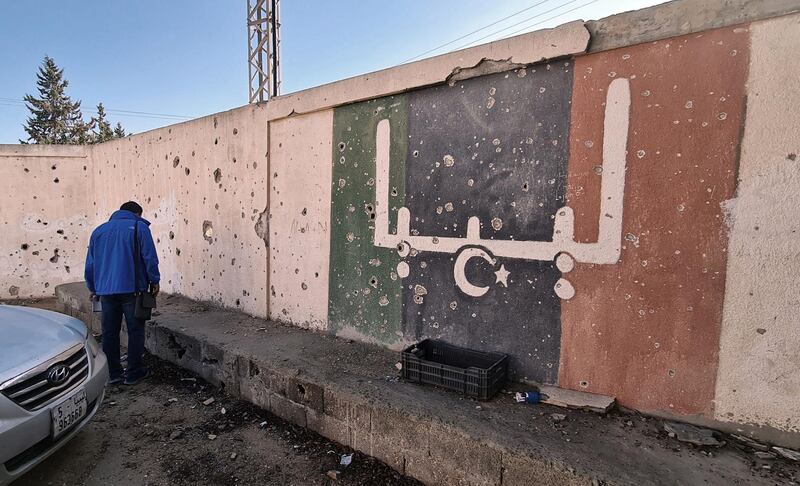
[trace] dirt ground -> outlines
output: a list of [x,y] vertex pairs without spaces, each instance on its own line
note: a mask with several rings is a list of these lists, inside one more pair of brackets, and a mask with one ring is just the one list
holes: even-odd
[[[418,485],[415,480],[401,476],[384,464],[328,440],[303,428],[288,423],[250,404],[234,399],[189,373],[149,355],[147,360],[155,376],[134,387],[117,386],[109,387],[102,407],[92,422],[66,446],[19,480],[13,485],[103,485],[324,485],[329,484],[356,485]],[[348,466],[340,465],[342,456],[352,454],[352,463]],[[330,471],[339,471],[335,481],[326,474]],[[204,405],[212,397],[213,403]]]

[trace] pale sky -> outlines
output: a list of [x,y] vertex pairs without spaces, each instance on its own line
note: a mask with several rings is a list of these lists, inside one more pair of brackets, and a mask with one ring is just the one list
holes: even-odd
[[[36,94],[35,74],[45,54],[54,58],[70,83],[67,92],[73,99],[82,99],[85,118],[90,117],[97,102],[103,102],[113,123],[120,121],[128,131],[140,132],[247,104],[248,96],[246,2],[229,0],[140,0],[136,2],[42,0],[35,2],[0,0],[0,131],[0,143],[16,143],[25,136],[22,126],[29,112],[21,102],[26,93]],[[657,4],[661,0],[513,0],[490,2],[482,0],[385,2],[356,0],[323,1],[284,0],[281,4],[281,31],[282,93],[288,93],[399,64],[417,56],[426,57],[580,19],[589,20]]]

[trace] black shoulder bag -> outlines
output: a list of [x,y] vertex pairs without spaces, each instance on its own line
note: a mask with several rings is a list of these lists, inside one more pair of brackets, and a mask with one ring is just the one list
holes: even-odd
[[135,280],[134,284],[135,300],[135,310],[134,314],[137,319],[142,319],[146,321],[152,319],[152,309],[156,307],[156,298],[146,288],[145,291],[137,291],[140,272],[139,266],[140,256],[140,248],[138,238],[138,220],[134,227],[134,274]]

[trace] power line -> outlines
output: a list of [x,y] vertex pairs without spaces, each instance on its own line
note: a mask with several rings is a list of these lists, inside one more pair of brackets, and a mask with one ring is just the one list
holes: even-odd
[[[454,50],[459,50],[491,37],[502,32],[525,23],[531,20],[541,17],[541,16],[559,9],[570,4],[574,3],[579,0],[570,0],[568,1],[548,10],[544,11],[498,30],[487,35],[455,48]],[[547,21],[552,20],[547,18],[547,20],[539,22],[530,26],[524,27],[523,30]],[[556,16],[557,17],[569,12],[568,11]],[[592,0],[592,3],[599,0]]]
[[[107,108],[104,110],[108,113],[123,116],[150,118],[173,120],[189,120],[193,118],[179,115],[128,110]],[[24,100],[10,98],[0,97],[0,101],[12,103],[15,103],[20,106],[27,106]],[[87,113],[97,113],[97,109],[88,109]],[[7,106],[12,106],[9,103]]]
[[524,31],[538,25],[545,23],[569,13],[580,9],[594,3],[595,3],[601,0],[591,0],[591,1],[560,13],[556,15],[522,28],[518,30],[512,32],[507,35],[512,36],[516,34]]
[[509,19],[547,2],[551,0],[543,0],[517,12],[511,14],[503,18],[479,28],[452,40],[405,60],[400,63],[402,64],[417,59],[425,55],[440,49],[476,33],[497,24]]

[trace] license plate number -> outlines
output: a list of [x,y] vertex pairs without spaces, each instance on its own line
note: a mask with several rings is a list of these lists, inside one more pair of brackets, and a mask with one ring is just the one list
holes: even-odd
[[51,410],[53,437],[57,437],[77,423],[86,415],[87,407],[86,393],[84,389],[80,389],[75,392],[53,407]]

